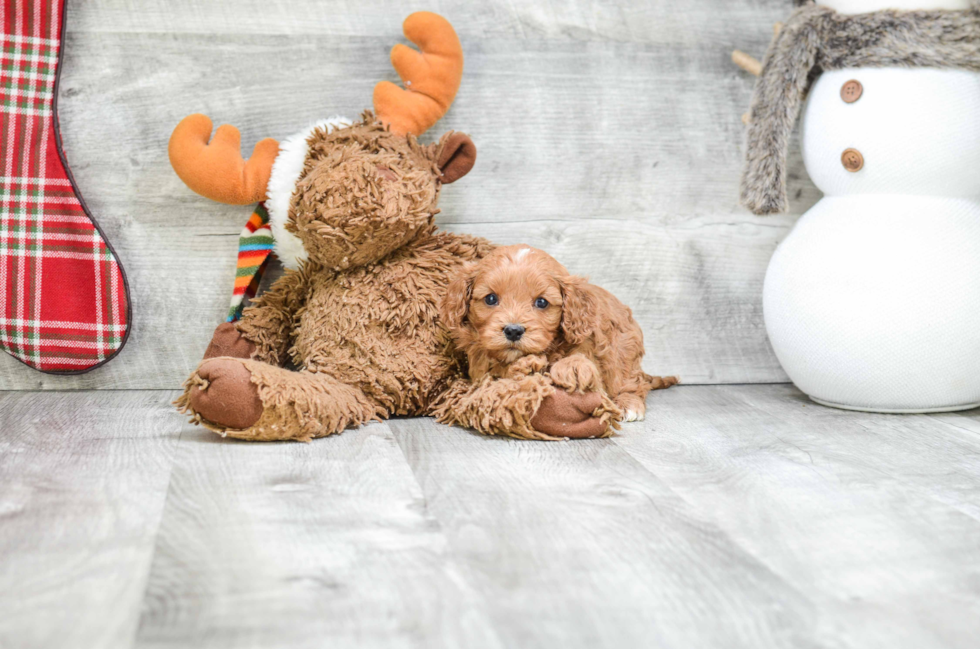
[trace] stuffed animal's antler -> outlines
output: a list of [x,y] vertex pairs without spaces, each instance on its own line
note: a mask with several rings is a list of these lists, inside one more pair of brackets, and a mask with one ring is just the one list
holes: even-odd
[[409,16],[403,23],[404,35],[419,47],[421,52],[401,44],[395,45],[391,52],[391,61],[407,89],[403,89],[388,81],[379,82],[374,89],[375,112],[382,121],[389,124],[393,132],[419,136],[443,116],[453,101],[462,77],[463,61],[462,49],[458,38],[450,23],[439,15],[428,12],[417,12]]
[[279,152],[279,142],[270,138],[263,139],[255,145],[252,156],[246,161],[241,156],[239,130],[231,125],[220,125],[209,144],[212,127],[211,119],[202,114],[193,114],[183,119],[174,130],[169,141],[168,151],[172,167],[180,178],[195,192],[218,202],[242,205],[264,200],[273,164]]

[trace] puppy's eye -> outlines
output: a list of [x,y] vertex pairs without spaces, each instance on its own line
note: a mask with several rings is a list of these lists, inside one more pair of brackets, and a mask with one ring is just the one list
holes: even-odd
[[494,306],[498,304],[498,296],[493,293],[489,293],[484,299],[485,304],[489,306]]
[[542,297],[538,297],[534,302],[534,306],[539,309],[544,309],[548,307],[550,303],[546,299]]

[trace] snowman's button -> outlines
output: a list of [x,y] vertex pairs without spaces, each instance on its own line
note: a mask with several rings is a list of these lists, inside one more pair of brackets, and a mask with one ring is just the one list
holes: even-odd
[[844,150],[841,156],[841,161],[845,169],[850,172],[856,172],[862,169],[864,162],[863,155],[857,150],[853,148],[849,148]]
[[863,86],[858,80],[850,80],[842,85],[840,93],[842,100],[846,103],[854,103],[860,98],[863,92]]

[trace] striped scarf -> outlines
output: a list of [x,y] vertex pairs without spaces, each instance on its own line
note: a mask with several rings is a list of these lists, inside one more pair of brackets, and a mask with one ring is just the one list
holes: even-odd
[[250,299],[255,296],[268,263],[269,256],[273,248],[273,238],[269,222],[269,216],[264,204],[260,201],[240,234],[235,284],[226,322],[234,322],[240,318],[245,305],[245,297]]

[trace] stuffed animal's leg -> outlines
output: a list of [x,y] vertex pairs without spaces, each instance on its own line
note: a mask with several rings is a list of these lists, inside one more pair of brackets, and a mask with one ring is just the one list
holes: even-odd
[[259,441],[294,439],[304,441],[340,432],[344,429],[386,416],[384,410],[375,405],[357,388],[341,383],[329,375],[306,372],[295,372],[254,360],[220,357],[204,360],[184,385],[184,393],[176,403],[183,412],[190,413],[194,421],[220,434],[237,438]]
[[227,322],[221,324],[215,329],[212,339],[205,352],[204,359],[224,356],[247,359],[251,357],[256,348],[255,344],[242,336],[234,323]]
[[475,383],[462,379],[455,382],[442,397],[432,413],[439,422],[467,427],[488,435],[502,435],[528,439],[551,439],[550,437],[535,430],[530,422],[540,405],[555,389],[547,378],[539,373],[523,377],[495,379],[489,375]]
[[468,427],[489,435],[505,435],[524,439],[555,440],[571,437],[603,437],[611,435],[619,410],[603,393],[572,394],[556,388],[545,375],[532,374],[527,376],[495,379],[489,376],[475,384],[462,379],[453,384],[443,396],[432,413],[440,422]]

